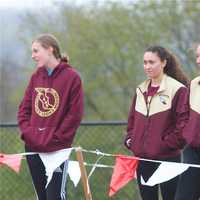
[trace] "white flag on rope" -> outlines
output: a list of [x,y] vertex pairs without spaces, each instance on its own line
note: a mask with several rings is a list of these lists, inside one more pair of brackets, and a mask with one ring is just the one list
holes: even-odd
[[45,187],[47,187],[52,178],[53,174],[53,173],[64,161],[68,160],[69,157],[73,148],[69,148],[67,149],[63,149],[58,151],[47,153],[39,153],[39,155],[45,167],[47,179],[47,182]]
[[78,161],[69,161],[68,166],[68,173],[70,177],[70,178],[72,181],[75,187],[76,187],[79,182],[81,177],[81,173]]
[[141,182],[143,185],[152,186],[165,182],[177,176],[182,173],[188,169],[190,165],[182,163],[164,162],[162,162],[157,169],[153,174],[148,180],[146,183],[141,175]]

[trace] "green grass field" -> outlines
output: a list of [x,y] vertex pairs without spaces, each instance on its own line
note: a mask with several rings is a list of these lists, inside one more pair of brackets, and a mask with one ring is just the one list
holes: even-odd
[[[123,146],[123,138],[124,126],[82,126],[78,131],[73,146],[80,146],[85,149],[90,150],[94,150],[98,149],[102,152],[114,154],[117,153],[126,154],[127,156],[128,153]],[[25,158],[24,160],[23,158],[21,172],[17,174],[6,166],[0,168],[0,200],[34,200],[36,199],[34,191]],[[126,200],[131,199],[138,200],[138,193],[135,180],[129,183],[115,195],[111,198],[108,197],[109,184],[111,179],[112,173],[112,168],[96,168],[89,180],[92,196],[94,200],[104,200],[108,199],[119,200]],[[23,144],[19,138],[17,128],[2,128],[0,131],[0,152],[7,153],[17,153],[24,152]],[[68,178],[67,185],[67,193],[70,200],[80,200],[84,199],[84,195],[81,181],[75,189],[73,184]],[[84,158],[85,162],[90,163],[95,163],[99,156],[94,154],[88,153],[83,153]],[[99,164],[114,165],[115,161],[114,157],[103,157]],[[76,156],[74,152],[73,152],[70,158],[72,160],[76,160]],[[88,175],[92,167],[86,167]]]

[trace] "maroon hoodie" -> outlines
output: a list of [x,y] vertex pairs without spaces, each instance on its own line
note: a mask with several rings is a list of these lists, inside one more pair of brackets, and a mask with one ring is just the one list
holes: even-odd
[[19,107],[18,116],[18,122],[21,133],[21,137],[25,143],[32,151],[43,152],[49,152],[71,147],[72,142],[76,131],[80,124],[83,114],[83,92],[82,83],[79,74],[70,66],[67,63],[61,62],[54,70],[51,76],[49,76],[45,67],[39,68],[32,76],[22,101]]

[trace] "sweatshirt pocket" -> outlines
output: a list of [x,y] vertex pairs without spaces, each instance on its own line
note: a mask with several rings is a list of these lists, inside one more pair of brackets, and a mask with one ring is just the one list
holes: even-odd
[[55,128],[56,127],[31,127],[30,132],[29,134],[24,135],[24,137],[26,144],[34,150],[41,151],[47,151],[49,146],[50,146],[58,142],[57,138],[54,136]]
[[76,133],[76,129],[77,129],[76,125],[72,125],[70,126],[69,126],[65,129],[61,128],[57,129],[55,133],[55,137],[62,143],[66,145],[71,145],[73,140]]
[[134,134],[132,134],[130,138],[131,140],[130,148],[132,152],[133,152],[135,156],[143,156],[141,155],[142,151],[142,146],[144,141],[143,140],[141,135],[137,134],[134,132]]
[[168,144],[164,137],[163,137],[161,138],[160,139],[160,155],[163,157],[171,157],[169,156],[174,155],[175,151],[176,153],[178,149],[174,148],[173,148],[170,146]]
[[167,144],[161,137],[160,135],[153,135],[152,133],[152,137],[148,137],[144,150],[144,153],[147,157],[156,159],[157,158],[158,158],[164,155],[168,155],[172,154],[170,152],[172,151]]

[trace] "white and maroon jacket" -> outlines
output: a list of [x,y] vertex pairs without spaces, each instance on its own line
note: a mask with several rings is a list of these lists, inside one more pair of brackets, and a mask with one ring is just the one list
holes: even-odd
[[145,95],[147,92],[150,81],[151,80],[147,80],[141,84],[137,87],[135,96],[130,111],[128,120],[127,135],[125,140],[125,144],[128,139],[131,139],[131,144],[129,148],[135,155],[140,157],[152,159],[159,159],[176,156],[180,154],[180,150],[185,144],[184,140],[182,136],[182,131],[184,127],[187,122],[189,113],[188,96],[188,89],[182,84],[176,80],[166,75],[164,75],[161,83],[159,88],[154,96],[149,97],[148,104],[145,100]]
[[200,148],[200,76],[197,77],[191,81],[190,88],[190,93],[189,98],[190,106],[189,121],[185,128],[184,127],[183,135],[186,140],[187,144],[188,144],[193,147],[198,148]]

